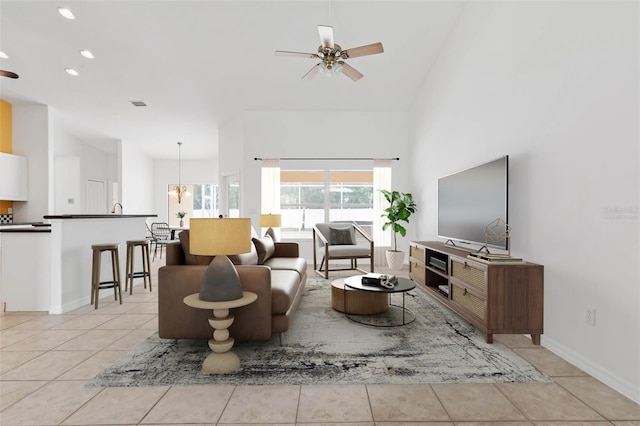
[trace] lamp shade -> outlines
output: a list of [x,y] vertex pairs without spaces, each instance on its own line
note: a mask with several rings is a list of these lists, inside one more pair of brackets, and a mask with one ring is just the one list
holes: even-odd
[[260,227],[281,227],[281,215],[279,214],[261,214],[259,219]]
[[210,256],[221,255],[232,255],[244,253],[251,251],[251,220],[248,218],[192,218],[190,221],[190,253],[194,255],[206,255]]
[[247,218],[220,218],[214,219],[196,218],[190,220],[190,253],[196,255],[210,255],[215,256],[205,271],[201,284],[199,296],[200,300],[217,302],[233,300],[241,298],[243,294],[241,282],[237,271],[227,255],[246,253],[251,250],[251,221]]

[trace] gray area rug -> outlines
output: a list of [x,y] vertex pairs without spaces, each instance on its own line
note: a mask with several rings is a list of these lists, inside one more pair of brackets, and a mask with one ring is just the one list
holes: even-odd
[[[357,324],[331,308],[331,283],[321,278],[310,277],[291,329],[283,335],[281,346],[277,334],[265,342],[238,342],[233,348],[242,362],[241,368],[235,372],[223,375],[208,375],[201,372],[202,361],[210,351],[206,341],[161,339],[155,334],[90,381],[87,385],[106,387],[205,384],[365,384],[446,383],[551,382],[548,377],[500,343],[486,344],[482,334],[460,317],[417,288],[406,294],[406,306],[416,314],[416,320],[406,326],[379,328]],[[392,319],[399,314],[399,309],[392,309],[382,316],[365,318],[380,321]],[[395,295],[392,303],[401,304],[401,296]]]

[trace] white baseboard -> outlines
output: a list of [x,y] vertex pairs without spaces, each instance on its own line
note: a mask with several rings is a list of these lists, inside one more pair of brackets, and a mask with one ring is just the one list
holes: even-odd
[[543,335],[542,338],[542,346],[564,359],[623,395],[637,403],[640,404],[640,390],[637,386],[625,379],[614,374],[610,371],[601,367],[578,353],[570,349],[554,340]]

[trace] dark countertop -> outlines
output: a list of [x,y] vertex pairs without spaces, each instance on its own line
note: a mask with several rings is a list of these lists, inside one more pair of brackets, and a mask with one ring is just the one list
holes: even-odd
[[51,232],[51,228],[50,224],[45,224],[41,222],[34,223],[12,223],[2,224],[0,227],[0,233],[19,233],[40,232],[49,233]]
[[64,214],[62,215],[50,215],[42,216],[46,219],[92,219],[97,218],[102,219],[107,218],[112,219],[125,218],[148,217],[157,217],[157,214]]
[[26,228],[6,229],[0,229],[0,233],[51,233],[51,231],[50,227],[34,227],[30,228]]

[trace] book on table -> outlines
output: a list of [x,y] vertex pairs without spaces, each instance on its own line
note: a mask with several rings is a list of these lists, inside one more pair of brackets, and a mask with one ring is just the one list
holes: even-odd
[[377,286],[381,287],[392,288],[396,285],[398,281],[396,275],[391,275],[375,273],[368,273],[362,277],[361,281],[363,285]]

